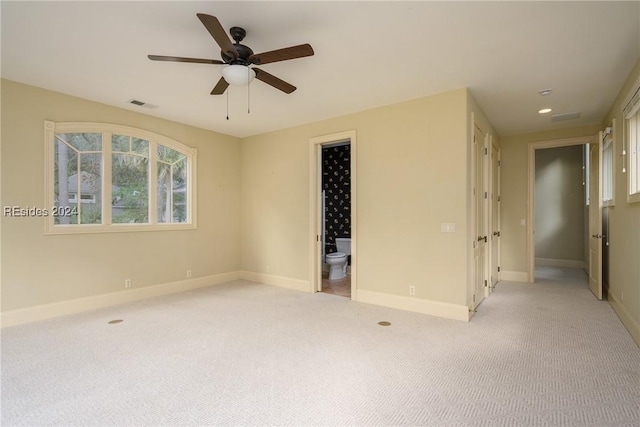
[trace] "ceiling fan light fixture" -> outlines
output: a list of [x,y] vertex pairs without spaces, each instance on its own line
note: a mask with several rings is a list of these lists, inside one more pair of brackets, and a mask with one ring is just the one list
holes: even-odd
[[255,77],[255,71],[249,67],[242,65],[233,64],[227,66],[222,69],[222,74],[224,78],[230,85],[237,86],[245,86],[251,83]]

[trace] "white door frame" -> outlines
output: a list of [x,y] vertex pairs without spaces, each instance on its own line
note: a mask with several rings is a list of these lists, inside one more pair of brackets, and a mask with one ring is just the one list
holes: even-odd
[[322,216],[320,212],[321,205],[322,183],[322,177],[321,152],[322,146],[339,142],[350,141],[350,146],[351,216],[351,300],[357,301],[357,201],[356,192],[357,188],[356,181],[356,130],[342,132],[314,137],[309,139],[309,268],[310,292],[317,292],[321,289],[322,277],[322,266],[321,259],[322,249],[321,222]]
[[[493,287],[500,279],[500,249],[501,211],[501,148],[495,141],[492,134],[490,135],[489,148],[492,154],[494,148],[497,155],[495,159],[490,158],[490,166],[489,170],[490,176],[490,187],[491,197],[489,203],[489,222],[490,226],[488,232],[491,233],[490,242],[490,252],[489,275],[491,279],[495,266],[496,273],[495,282],[490,280],[488,292],[493,292]],[[494,201],[496,202],[497,207],[494,211]],[[490,227],[495,224],[498,227]],[[496,231],[499,235],[493,235]],[[493,186],[497,183],[497,188]]]
[[528,278],[528,282],[533,283],[535,280],[535,150],[540,149],[590,144],[597,143],[597,135],[535,142],[528,143],[528,192],[527,215],[527,249],[528,269],[527,274]]
[[[475,121],[475,117],[472,112],[472,168],[472,212],[472,222],[473,273],[470,308],[474,310],[488,295],[488,265],[488,215],[489,211],[487,198],[488,192],[487,186],[489,173],[487,165],[488,157],[488,151],[489,133],[484,131]],[[477,141],[476,136],[479,131],[483,136],[481,141]],[[482,224],[478,224],[478,216],[482,211]],[[478,176],[482,177],[482,188],[479,187]],[[482,170],[478,171],[478,163],[481,163]],[[479,243],[481,238],[485,238],[485,242]],[[482,254],[482,258],[479,262],[477,258]],[[482,200],[479,206],[478,199]]]

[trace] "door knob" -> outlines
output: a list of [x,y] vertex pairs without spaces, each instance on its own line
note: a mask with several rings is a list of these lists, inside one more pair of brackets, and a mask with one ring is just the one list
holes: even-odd
[[500,236],[500,232],[498,231],[494,232],[493,231],[493,236],[498,236],[498,237]]

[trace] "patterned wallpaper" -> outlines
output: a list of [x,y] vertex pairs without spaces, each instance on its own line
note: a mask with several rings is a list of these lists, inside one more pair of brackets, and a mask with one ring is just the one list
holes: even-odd
[[350,145],[344,145],[342,146],[326,147],[322,149],[322,185],[325,192],[325,209],[326,253],[336,252],[335,237],[351,237],[350,182]]

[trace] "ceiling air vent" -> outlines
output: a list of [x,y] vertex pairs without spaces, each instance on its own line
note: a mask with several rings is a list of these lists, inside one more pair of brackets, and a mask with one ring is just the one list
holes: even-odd
[[576,119],[580,117],[580,113],[578,112],[572,112],[570,113],[565,113],[552,115],[551,121],[553,122],[560,121],[571,120]]
[[152,104],[146,103],[146,102],[134,99],[129,99],[131,100],[127,101],[129,103],[138,106],[153,109],[157,108],[157,106]]

